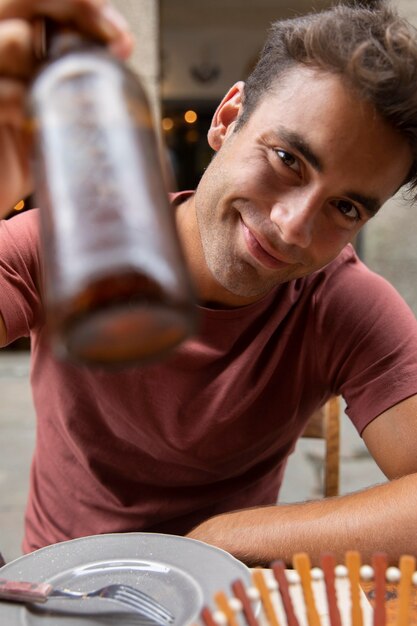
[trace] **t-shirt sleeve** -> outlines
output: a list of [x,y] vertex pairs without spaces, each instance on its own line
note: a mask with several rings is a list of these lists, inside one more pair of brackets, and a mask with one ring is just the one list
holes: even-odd
[[0,311],[5,324],[7,335],[7,344],[20,337],[27,336],[41,324],[44,318],[41,295],[41,269],[38,238],[38,210],[31,210],[15,216],[8,220],[0,220]]
[[315,314],[319,340],[317,346],[318,361],[324,376],[330,377],[330,384],[334,393],[342,395],[347,403],[347,413],[360,433],[376,417],[399,402],[417,393],[417,322],[414,314],[395,289],[385,279],[369,270],[355,255],[351,254],[348,259],[323,281],[316,296]]

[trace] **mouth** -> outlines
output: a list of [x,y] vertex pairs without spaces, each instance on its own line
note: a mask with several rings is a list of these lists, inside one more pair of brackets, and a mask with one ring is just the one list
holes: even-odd
[[272,250],[270,245],[265,240],[260,241],[260,237],[257,233],[256,237],[251,230],[246,225],[242,219],[241,221],[243,234],[246,245],[249,252],[259,263],[268,269],[281,269],[292,264],[281,257],[278,252]]

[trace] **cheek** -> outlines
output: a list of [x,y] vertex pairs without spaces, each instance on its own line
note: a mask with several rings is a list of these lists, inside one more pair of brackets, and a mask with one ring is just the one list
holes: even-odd
[[360,229],[353,231],[345,230],[334,225],[334,223],[328,221],[324,216],[320,216],[316,223],[314,228],[313,239],[311,247],[312,255],[317,263],[326,264],[338,256],[338,255],[347,244],[352,242]]
[[257,189],[265,193],[272,192],[276,193],[281,188],[282,184],[277,174],[271,166],[264,155],[260,156],[261,157],[250,159],[244,159],[238,164],[237,175],[242,182],[246,185]]
[[256,150],[252,150],[252,154],[248,156],[244,154],[246,148],[244,147],[234,146],[234,150],[227,150],[223,154],[219,153],[218,169],[219,175],[222,178],[230,185],[249,189],[266,190],[273,187],[276,182],[271,174],[271,169],[260,156]]
[[331,228],[326,230],[320,230],[314,235],[312,255],[320,265],[325,265],[337,257],[346,245],[354,239],[354,234],[344,231],[335,231]]

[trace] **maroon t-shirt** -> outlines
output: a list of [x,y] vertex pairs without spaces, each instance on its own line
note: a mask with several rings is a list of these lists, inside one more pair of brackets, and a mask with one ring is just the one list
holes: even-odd
[[39,291],[40,277],[36,210],[0,223],[0,279],[1,309],[10,341],[30,333],[32,338],[31,378],[38,425],[26,519],[25,551],[70,538],[105,532],[152,531],[182,534],[204,519],[221,511],[275,503],[287,458],[311,413],[333,394],[344,394],[351,419],[359,432],[380,413],[417,391],[417,325],[414,315],[387,281],[367,270],[348,245],[334,261],[313,275],[280,285],[256,303],[236,309],[201,309],[201,331],[163,362],[111,372],[56,361],[48,346]]

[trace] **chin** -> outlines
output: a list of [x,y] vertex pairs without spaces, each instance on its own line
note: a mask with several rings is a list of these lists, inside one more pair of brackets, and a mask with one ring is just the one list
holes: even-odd
[[249,277],[247,271],[244,275],[233,272],[233,275],[225,275],[224,271],[222,272],[213,272],[213,275],[217,283],[225,290],[234,296],[247,299],[261,298],[274,288],[281,281],[273,280],[266,282],[265,281],[253,280],[253,277]]

